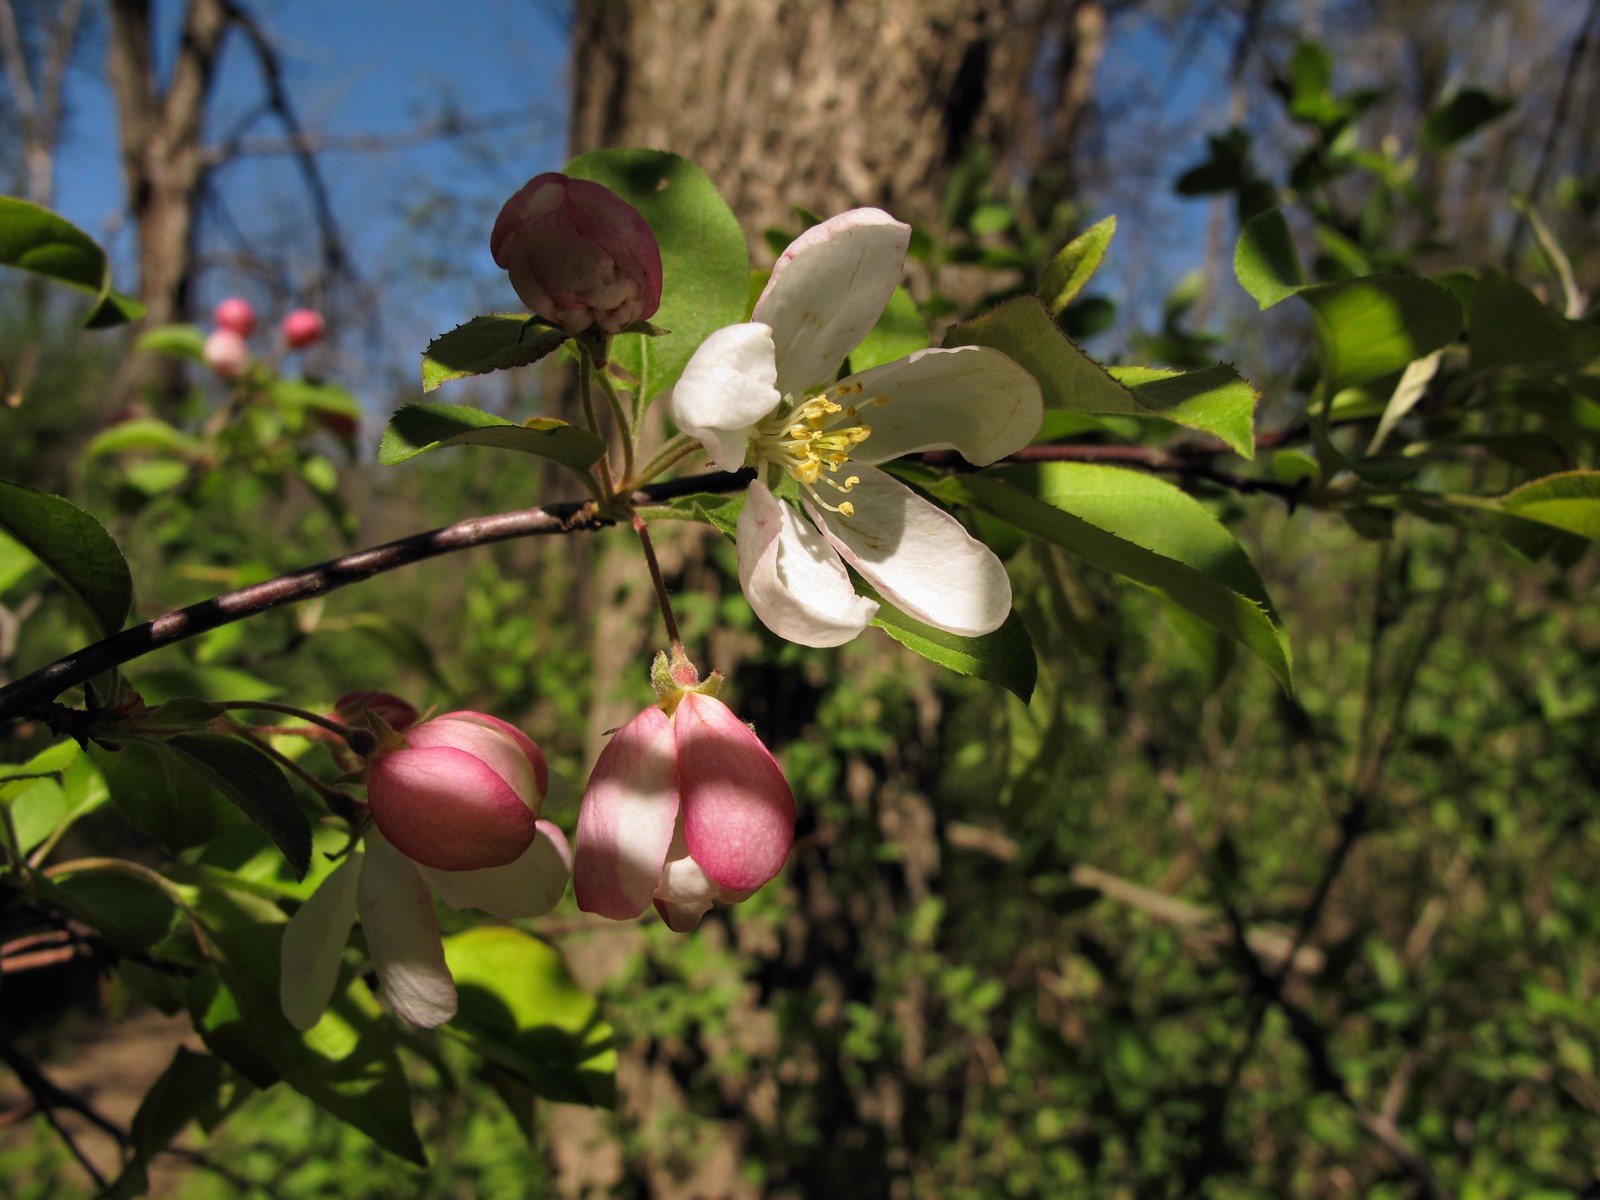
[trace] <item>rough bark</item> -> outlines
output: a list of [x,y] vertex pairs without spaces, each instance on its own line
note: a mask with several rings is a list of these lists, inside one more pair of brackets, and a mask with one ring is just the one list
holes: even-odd
[[1105,14],[1098,0],[909,0],[688,0],[667,5],[644,0],[578,0],[574,35],[572,119],[568,138],[574,153],[605,146],[639,145],[672,150],[698,162],[717,183],[758,247],[762,227],[793,227],[793,203],[827,214],[857,204],[877,204],[913,221],[933,221],[950,171],[975,144],[989,147],[997,173],[1006,180],[1051,176],[1069,184],[1068,160],[1098,56]]

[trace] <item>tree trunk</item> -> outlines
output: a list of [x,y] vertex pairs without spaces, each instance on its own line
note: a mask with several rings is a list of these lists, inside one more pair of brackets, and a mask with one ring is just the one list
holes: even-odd
[[1070,190],[1070,153],[1099,53],[1105,15],[1099,0],[856,0],[694,0],[665,4],[642,0],[578,0],[573,45],[573,106],[569,137],[572,153],[609,146],[634,145],[673,150],[705,168],[743,223],[759,256],[771,257],[758,236],[766,226],[794,227],[793,203],[826,215],[861,203],[877,205],[913,222],[933,222],[950,172],[973,146],[988,146],[999,181],[1030,180],[1047,175]]
[[[156,325],[188,319],[195,259],[196,219],[206,178],[206,159],[201,136],[220,43],[232,19],[225,0],[189,0],[169,82],[163,91],[155,73],[151,0],[110,0],[111,24],[107,68],[118,113],[120,151],[128,206],[137,233],[138,297],[147,307],[147,324]],[[115,391],[123,398],[151,383],[159,394],[172,392],[179,380],[173,360],[146,352],[131,356]]]

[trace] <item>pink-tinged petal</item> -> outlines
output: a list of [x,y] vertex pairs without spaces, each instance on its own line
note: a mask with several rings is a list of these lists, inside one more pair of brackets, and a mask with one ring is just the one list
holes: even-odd
[[548,768],[541,750],[535,742],[514,725],[488,714],[469,711],[457,711],[434,718],[410,730],[406,735],[406,745],[417,748],[451,747],[468,752],[490,765],[536,814],[548,786]]
[[658,885],[655,898],[655,907],[665,923],[675,932],[688,932],[694,929],[716,901],[736,903],[749,897],[754,890],[735,890],[720,886],[690,857],[680,823]]
[[357,893],[357,906],[371,958],[386,1000],[401,1018],[414,1025],[430,1029],[444,1023],[456,1013],[457,998],[453,980],[446,965],[436,917],[428,888],[414,864],[388,843],[378,831],[369,831],[365,839],[366,851]]
[[616,733],[602,751],[591,774],[580,808],[573,879],[578,908],[617,920],[636,918],[650,902],[672,839],[679,806],[674,737],[671,721],[658,707],[648,707]]
[[846,382],[863,385],[856,401],[863,422],[871,427],[871,436],[852,450],[851,461],[872,465],[922,450],[954,449],[975,465],[987,465],[1028,444],[1038,432],[1044,415],[1040,390],[1036,378],[998,349],[972,346],[950,349],[927,349],[850,377]]
[[902,278],[911,229],[880,209],[860,208],[840,214],[804,232],[780,256],[753,313],[753,320],[769,324],[777,351],[777,389],[783,395],[799,399],[807,391],[833,382],[840,364],[874,326]]
[[713,466],[725,470],[737,470],[744,465],[747,445],[757,423],[777,408],[780,398],[776,385],[777,369],[771,330],[765,324],[747,323],[725,327],[710,334],[695,351],[671,393],[670,410],[674,421],[682,430],[701,441]]
[[475,908],[507,920],[512,920],[542,915],[554,907],[564,894],[571,867],[571,855],[564,832],[550,822],[539,821],[539,835],[519,859],[504,866],[472,871],[452,872],[419,867],[423,876],[452,909]]
[[906,485],[874,468],[862,467],[850,496],[855,514],[849,518],[806,503],[807,509],[838,553],[882,594],[904,612],[941,630],[974,637],[998,629],[1010,612],[1012,592],[1004,566],[986,545],[969,535],[955,518],[912,492]]
[[744,892],[758,888],[782,870],[794,837],[795,802],[779,766],[759,738],[718,699],[691,692],[684,695],[673,717],[683,809],[683,836],[688,853],[711,880],[722,887]]
[[519,857],[534,840],[536,814],[491,766],[469,752],[449,747],[403,749],[375,757],[369,769],[367,784],[369,809],[384,836],[413,861],[442,870],[471,870],[504,865]]
[[343,959],[343,953],[356,918],[356,896],[363,858],[359,853],[351,853],[321,884],[293,915],[285,929],[281,947],[280,1003],[286,1017],[296,1029],[307,1030],[315,1025],[332,998]]
[[738,568],[742,589],[759,619],[778,636],[799,644],[818,647],[838,646],[862,633],[878,607],[876,602],[857,595],[837,552],[793,507],[777,499],[766,485],[756,480],[748,489],[737,527]]

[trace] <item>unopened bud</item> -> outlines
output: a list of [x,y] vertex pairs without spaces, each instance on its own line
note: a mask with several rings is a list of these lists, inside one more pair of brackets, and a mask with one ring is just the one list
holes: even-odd
[[249,365],[250,357],[248,348],[243,337],[233,329],[219,328],[208,336],[203,346],[202,357],[207,364],[218,376],[229,379],[241,377]]
[[244,338],[249,337],[256,327],[257,319],[252,306],[245,300],[239,297],[229,297],[219,302],[214,311],[214,322],[219,329],[229,330]]
[[655,313],[661,299],[662,267],[659,247],[651,228],[637,210],[601,184],[547,172],[532,179],[506,202],[497,218],[490,241],[494,261],[508,272],[513,288],[530,310],[568,332],[577,335],[594,326],[613,334]]
[[284,318],[281,325],[281,330],[285,343],[292,349],[301,349],[312,345],[321,340],[326,330],[326,322],[322,315],[315,310],[303,308],[291,311]]

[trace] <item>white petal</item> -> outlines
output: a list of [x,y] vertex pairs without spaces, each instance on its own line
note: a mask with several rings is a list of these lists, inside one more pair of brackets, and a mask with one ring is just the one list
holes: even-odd
[[826,647],[844,644],[864,630],[878,606],[875,602],[857,595],[837,553],[819,533],[789,505],[779,500],[758,480],[748,490],[737,528],[739,577],[748,602],[762,622],[778,636],[803,645]]
[[723,887],[712,880],[694,859],[689,856],[681,825],[676,832],[655,893],[655,906],[668,927],[676,932],[687,932],[694,929],[716,900],[736,904],[754,894],[753,890],[739,891]]
[[724,470],[737,470],[744,465],[746,446],[757,422],[777,408],[780,396],[775,386],[777,371],[772,332],[765,324],[748,323],[725,327],[712,333],[697,348],[671,392],[670,409],[674,421],[684,431],[702,441],[712,465]]
[[806,231],[787,248],[775,264],[770,279],[754,309],[753,319],[770,325],[777,350],[778,392],[799,399],[806,391],[832,383],[842,361],[874,326],[901,280],[911,228],[878,209],[864,208],[844,212]]
[[516,861],[499,867],[462,871],[441,871],[418,865],[418,870],[452,909],[475,908],[507,920],[512,920],[542,915],[555,906],[564,894],[571,866],[571,857],[565,836],[559,828],[542,819],[537,824],[538,833],[532,845]]
[[1043,411],[1040,389],[1035,377],[1003,353],[988,347],[969,347],[924,350],[850,377],[848,381],[863,385],[856,401],[863,422],[871,426],[871,436],[852,450],[851,461],[874,464],[926,449],[955,449],[974,465],[987,465],[1028,444],[1040,429]]
[[654,704],[621,727],[602,750],[591,773],[579,813],[574,871],[574,895],[580,909],[617,920],[636,918],[649,903],[671,842],[680,807],[674,731],[670,719]]
[[343,959],[343,952],[356,917],[356,892],[362,864],[362,854],[353,851],[321,884],[293,915],[284,932],[281,949],[280,1002],[286,1017],[296,1029],[307,1030],[316,1024],[332,998]]
[[357,895],[357,905],[371,958],[385,997],[402,1019],[428,1029],[444,1023],[456,1013],[457,999],[453,980],[446,965],[436,917],[428,888],[414,863],[390,845],[374,827],[365,834],[366,854]]
[[955,518],[920,497],[902,483],[874,468],[862,467],[858,473],[859,481],[850,494],[856,514],[850,517],[819,509],[807,500],[806,507],[842,557],[898,608],[928,624],[959,635],[974,636],[998,629],[1011,609],[1011,587],[1004,567],[989,548],[969,535]]

